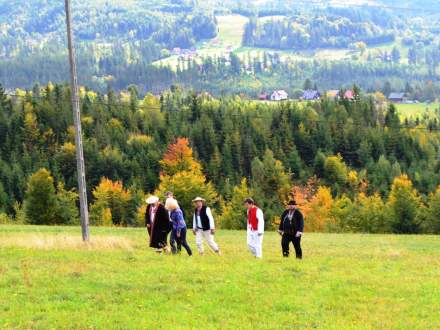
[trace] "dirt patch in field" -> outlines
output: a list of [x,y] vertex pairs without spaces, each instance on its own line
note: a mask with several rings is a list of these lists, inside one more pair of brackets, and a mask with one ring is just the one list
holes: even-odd
[[133,242],[129,239],[124,237],[108,236],[96,236],[91,238],[90,242],[84,243],[80,237],[75,237],[67,235],[50,235],[28,234],[13,234],[9,235],[5,235],[0,238],[0,247],[13,247],[48,250],[97,250],[133,250]]

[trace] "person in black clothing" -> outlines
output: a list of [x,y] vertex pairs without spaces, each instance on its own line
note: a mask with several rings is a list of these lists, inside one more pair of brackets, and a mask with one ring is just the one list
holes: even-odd
[[281,243],[284,258],[289,256],[289,245],[291,241],[295,249],[296,257],[298,259],[302,259],[301,238],[303,234],[304,226],[304,222],[303,215],[297,207],[296,201],[289,201],[287,210],[285,210],[282,214],[278,232],[282,235],[282,239]]
[[172,224],[170,220],[168,212],[165,208],[160,202],[158,196],[151,196],[145,201],[148,205],[145,215],[145,225],[147,228],[150,237],[149,246],[158,250],[156,251],[161,253],[164,249],[168,253],[167,237],[172,228]]

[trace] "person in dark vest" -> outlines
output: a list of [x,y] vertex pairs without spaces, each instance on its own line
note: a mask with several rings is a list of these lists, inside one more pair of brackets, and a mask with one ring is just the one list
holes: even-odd
[[294,247],[297,259],[302,259],[301,238],[303,234],[304,226],[304,221],[303,216],[301,212],[297,207],[296,201],[289,201],[287,209],[282,213],[278,232],[279,232],[282,237],[281,243],[282,247],[283,254],[284,258],[289,256],[289,245],[291,241]]
[[221,254],[218,246],[214,239],[215,229],[215,225],[213,216],[210,208],[205,205],[205,199],[198,197],[193,200],[196,207],[193,217],[193,233],[196,237],[196,242],[199,254],[201,255],[204,253],[203,242],[205,240],[213,251],[217,254]]
[[264,215],[262,210],[256,206],[255,201],[251,198],[247,198],[244,202],[245,206],[247,209],[247,241],[248,247],[252,254],[257,258],[262,259],[262,249],[264,230]]
[[147,228],[150,237],[150,241],[149,246],[157,249],[157,252],[162,252],[164,249],[167,253],[169,250],[167,244],[167,236],[171,229],[171,225],[168,212],[165,208],[160,202],[158,196],[151,196],[145,201],[148,205],[145,215],[145,225]]
[[173,198],[168,198],[165,205],[166,209],[170,212],[170,218],[172,222],[173,227],[171,237],[171,245],[172,253],[175,254],[179,251],[178,250],[175,245],[176,242],[185,248],[189,256],[191,256],[192,252],[190,247],[187,242],[186,238],[187,234],[187,227],[181,209],[180,209],[177,201]]

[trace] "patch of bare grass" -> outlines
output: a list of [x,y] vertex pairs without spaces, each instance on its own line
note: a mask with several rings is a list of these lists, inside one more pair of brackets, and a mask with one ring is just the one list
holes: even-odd
[[84,243],[80,237],[68,235],[55,235],[33,234],[14,234],[1,237],[0,242],[0,247],[14,247],[31,249],[50,250],[128,250],[132,250],[134,246],[132,241],[126,237],[106,236],[96,236],[91,239],[90,242]]

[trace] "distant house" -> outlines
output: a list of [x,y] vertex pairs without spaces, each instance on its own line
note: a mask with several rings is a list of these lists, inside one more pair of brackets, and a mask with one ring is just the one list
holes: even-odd
[[273,101],[278,101],[287,100],[288,98],[288,93],[286,91],[282,90],[277,90],[279,91],[275,91],[271,94],[270,99]]
[[344,98],[349,100],[353,100],[355,99],[355,95],[353,91],[354,90],[347,90],[346,92],[345,90],[344,97]]
[[[340,98],[341,91],[339,90],[330,90],[326,92],[326,96],[331,99],[336,99]],[[355,96],[353,90],[346,90],[343,95],[343,98],[349,100],[354,100]]]
[[174,55],[180,55],[181,53],[181,48],[175,47],[177,48],[173,48],[172,53]]
[[321,96],[321,94],[316,90],[305,90],[303,94],[302,99],[307,101],[314,100],[319,100]]
[[261,93],[258,97],[258,99],[262,101],[264,100],[268,100],[269,96],[269,95],[265,93]]
[[402,103],[406,101],[407,99],[407,97],[405,93],[400,93],[392,92],[394,93],[390,93],[389,97],[388,95],[388,100],[391,102],[398,103]]
[[337,98],[339,94],[339,90],[330,90],[326,92],[326,96],[331,99],[335,99]]

